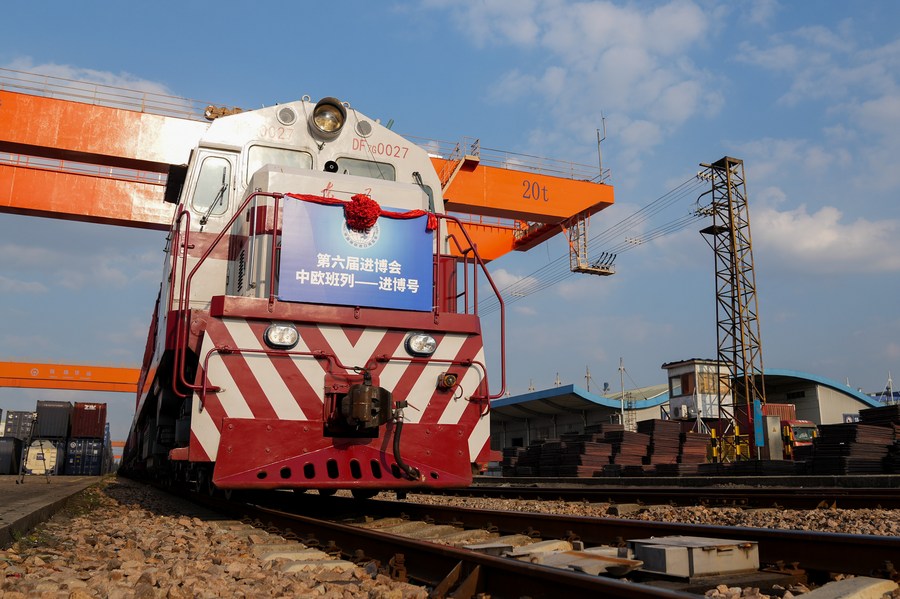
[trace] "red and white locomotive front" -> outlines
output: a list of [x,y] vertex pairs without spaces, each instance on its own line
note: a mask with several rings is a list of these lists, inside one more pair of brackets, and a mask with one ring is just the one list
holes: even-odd
[[162,468],[171,476],[227,489],[264,488],[384,489],[423,486],[459,486],[471,483],[472,465],[489,452],[489,392],[480,323],[471,296],[478,276],[461,275],[459,256],[477,256],[470,263],[487,275],[474,250],[448,230],[439,181],[426,151],[329,97],[316,104],[300,101],[216,119],[191,159],[170,237],[166,273],[142,375],[132,452],[147,469]]

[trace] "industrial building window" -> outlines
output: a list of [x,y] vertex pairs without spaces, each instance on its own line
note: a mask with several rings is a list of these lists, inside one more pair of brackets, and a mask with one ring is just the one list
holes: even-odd
[[682,375],[681,384],[682,390],[682,394],[687,395],[691,395],[694,393],[695,383],[695,377],[693,372],[689,372]]
[[796,391],[788,392],[785,397],[789,400],[799,399],[805,397],[805,391],[801,390],[802,391]]
[[718,376],[712,372],[700,372],[698,376],[697,385],[697,392],[701,394],[717,394],[719,381]]
[[681,375],[669,377],[669,393],[670,397],[682,396],[682,390]]
[[513,437],[511,440],[511,446],[514,447],[524,447],[524,439],[521,437]]

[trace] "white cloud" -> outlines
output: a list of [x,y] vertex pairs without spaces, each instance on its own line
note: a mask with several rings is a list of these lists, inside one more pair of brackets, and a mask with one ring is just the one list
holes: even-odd
[[523,316],[537,316],[538,312],[534,308],[527,306],[523,306],[519,304],[516,304],[510,309],[517,314]]
[[880,97],[862,102],[855,112],[855,121],[867,130],[885,134],[887,131],[900,129],[900,94],[894,94]]
[[[536,122],[528,138],[569,148],[572,140],[599,126],[601,109],[609,117],[610,131],[615,130],[622,145],[623,162],[634,172],[641,155],[649,152],[690,119],[703,112],[712,114],[722,106],[721,91],[711,84],[711,75],[697,68],[684,55],[693,47],[705,43],[713,17],[690,0],[676,0],[650,8],[606,2],[568,2],[561,0],[521,2],[510,1],[467,3],[451,8],[449,4],[429,2],[426,6],[450,9],[463,31],[481,44],[511,45],[533,53],[546,66],[532,74],[522,68],[511,68],[497,79],[488,94],[493,101],[514,103],[539,96],[551,109],[546,120]],[[614,129],[615,122],[627,123],[629,130]],[[552,117],[557,114],[578,115],[561,119]]]
[[743,7],[746,20],[751,23],[758,25],[767,25],[772,21],[781,8],[777,0],[751,0],[744,3]]
[[873,273],[889,273],[900,272],[900,254],[894,248],[900,229],[900,221],[893,219],[874,221],[859,218],[852,222],[844,222],[843,215],[837,208],[827,206],[810,213],[804,205],[793,210],[781,211],[769,208],[754,212],[752,222],[754,246],[757,251],[768,256],[766,263],[779,269],[799,274],[818,275],[829,273],[851,271]]
[[49,290],[44,284],[34,281],[21,281],[0,275],[0,292],[5,293],[27,293],[31,294],[38,293],[44,293]]
[[489,2],[465,3],[462,7],[457,3],[450,3],[439,1],[427,0],[422,4],[427,8],[452,9],[454,19],[461,30],[465,33],[479,46],[485,46],[499,39],[518,45],[529,45],[534,43],[539,33],[539,28],[533,17],[538,4],[537,0],[493,0]]
[[[7,68],[25,72],[36,75],[41,75],[68,80],[72,83],[83,82],[105,85],[156,94],[172,95],[171,91],[164,85],[158,82],[143,79],[129,73],[114,73],[54,63],[34,64],[32,59],[25,57],[16,59],[4,66]],[[54,81],[54,85],[65,85],[65,82]]]
[[[752,167],[752,181],[768,181],[779,175],[796,172],[798,166],[802,166],[807,174],[821,174],[834,165],[849,167],[852,159],[843,147],[832,144],[826,146],[801,139],[764,138],[740,144],[737,149],[747,165],[748,170]],[[750,172],[747,178],[751,178]]]

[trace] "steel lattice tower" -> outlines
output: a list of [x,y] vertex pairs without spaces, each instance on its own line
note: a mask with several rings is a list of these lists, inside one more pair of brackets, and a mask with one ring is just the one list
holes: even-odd
[[[753,404],[756,399],[765,404],[762,352],[754,267],[743,161],[727,156],[710,165],[703,165],[711,182],[711,209],[713,224],[702,230],[715,253],[715,265],[718,358],[722,378],[729,378],[719,385],[718,397],[720,417],[731,417],[740,428],[739,433],[753,435]],[[732,401],[730,407],[722,395],[730,387],[732,391]],[[755,453],[755,445],[750,443],[751,456]]]

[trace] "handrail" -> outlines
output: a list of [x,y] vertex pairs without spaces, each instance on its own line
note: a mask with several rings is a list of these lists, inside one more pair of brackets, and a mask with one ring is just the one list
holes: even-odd
[[[474,264],[480,268],[495,294],[499,303],[500,317],[500,338],[501,360],[501,390],[496,394],[491,394],[488,388],[488,399],[498,399],[504,395],[506,388],[505,332],[505,304],[501,294],[487,269],[486,264],[478,253],[477,248],[460,220],[453,216],[445,214],[437,214],[438,219],[448,220],[456,223],[472,251],[473,255]],[[473,285],[473,290],[475,313],[477,316],[477,280]]]
[[[186,274],[187,248],[190,230],[185,237],[185,255],[180,280],[181,295],[179,299],[179,316],[176,333],[176,344],[181,347],[186,346],[188,323],[189,325],[190,290],[193,277],[219,243],[229,232],[234,223],[243,213],[250,201],[257,197],[272,197],[276,199],[276,208],[278,199],[284,197],[281,193],[254,192],[246,198],[199,258],[190,273]],[[177,378],[186,388],[196,391],[202,389],[203,385],[190,384],[184,378],[184,364],[186,352],[182,349],[180,356],[180,361],[176,361]],[[186,208],[182,208],[176,220],[180,220],[181,216],[186,213],[190,216]],[[176,347],[176,356],[178,356],[178,347]],[[177,384],[173,381],[173,387]],[[271,280],[275,276],[270,276]]]
[[129,89],[121,87],[11,69],[0,68],[0,89],[31,95],[69,100],[93,105],[127,109],[139,112],[206,122],[204,112],[209,103],[163,93]]
[[[186,326],[182,326],[182,321],[189,317],[182,308],[182,303],[185,297],[185,282],[184,273],[187,267],[188,243],[190,232],[191,213],[182,207],[176,215],[173,224],[173,230],[170,248],[172,255],[172,268],[170,274],[170,288],[167,314],[172,312],[174,301],[175,274],[177,269],[179,254],[183,255],[180,271],[182,275],[178,281],[179,303],[175,334],[175,348],[174,363],[176,370],[176,375],[172,377],[172,388],[177,397],[184,397],[188,395],[179,391],[179,383],[188,384],[184,379],[184,367],[186,352]],[[181,339],[184,328],[185,340]],[[184,234],[180,233],[184,225]]]
[[[270,197],[275,200],[274,205],[268,288],[268,308],[272,312],[275,301],[275,276],[276,258],[275,245],[277,240],[279,203],[285,197],[283,193],[254,192],[247,196],[218,234],[208,245],[191,270],[187,273],[187,259],[190,237],[190,212],[182,206],[175,218],[172,247],[174,268],[177,263],[179,248],[184,247],[178,285],[180,295],[177,308],[175,362],[177,374],[173,379],[173,390],[181,397],[186,396],[179,391],[178,386],[205,394],[206,384],[205,379],[199,384],[190,383],[185,379],[186,351],[190,318],[190,293],[193,278],[215,248],[230,231],[236,220],[242,215],[250,203],[261,197]],[[506,387],[505,335],[505,305],[501,296],[474,244],[459,219],[451,215],[435,214],[435,218],[456,222],[470,249],[460,253],[468,254],[470,250],[473,270],[479,267],[498,299],[500,311],[501,389],[497,394],[490,394],[489,385],[485,385],[487,395],[474,398],[498,399],[504,395]],[[465,289],[465,305],[463,313],[469,314],[468,257],[464,263]],[[445,283],[440,277],[435,277],[433,293],[440,298]],[[442,251],[439,244],[434,256],[434,267],[438,268],[442,257],[454,257]],[[473,276],[472,293],[474,301],[472,314],[477,315],[477,277]],[[441,313],[439,301],[435,301],[433,308],[436,317]],[[457,247],[461,248],[459,240],[451,236]],[[169,312],[173,307],[174,301],[170,295]],[[181,236],[182,223],[186,229],[185,235]],[[435,227],[435,235],[439,235],[441,227]],[[484,373],[484,383],[488,381],[486,367]]]

